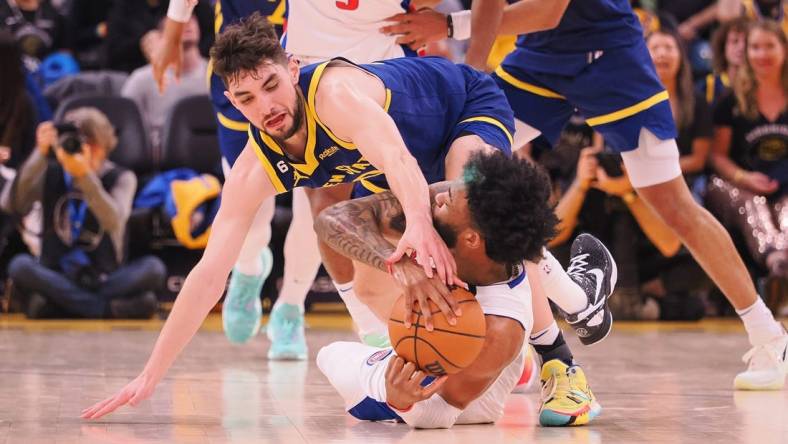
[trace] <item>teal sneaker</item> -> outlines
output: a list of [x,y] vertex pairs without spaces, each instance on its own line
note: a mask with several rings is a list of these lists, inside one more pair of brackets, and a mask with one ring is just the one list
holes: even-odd
[[364,344],[375,347],[380,348],[387,348],[391,347],[389,336],[387,335],[375,333],[369,333],[371,334],[364,335],[361,339]]
[[229,286],[222,309],[222,320],[224,332],[229,341],[239,344],[247,342],[258,333],[262,314],[262,306],[260,296],[261,288],[272,270],[273,260],[271,250],[266,246],[261,255],[263,270],[260,275],[252,276],[241,273],[234,269],[231,278]]
[[275,305],[271,313],[269,322],[267,326],[267,335],[271,343],[268,353],[268,359],[273,360],[306,360],[308,353],[305,336],[304,325],[304,316],[299,307],[295,305],[282,303],[282,304]]

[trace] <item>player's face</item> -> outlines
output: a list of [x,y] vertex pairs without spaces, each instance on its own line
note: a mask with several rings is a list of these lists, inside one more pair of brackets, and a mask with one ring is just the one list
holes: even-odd
[[242,74],[236,81],[230,82],[229,89],[225,94],[243,115],[258,128],[273,138],[280,140],[288,139],[296,133],[302,124],[304,111],[297,91],[298,71],[298,64],[292,60],[285,66],[271,62],[261,64],[256,71]]
[[200,37],[200,33],[199,26],[197,21],[196,16],[192,16],[190,20],[186,24],[184,28],[181,40],[184,46],[194,45],[198,44]]
[[465,188],[461,181],[453,181],[449,190],[435,195],[435,202],[432,208],[433,222],[436,229],[446,243],[449,248],[456,248],[458,235],[466,229],[470,227],[470,216]]
[[728,64],[733,67],[741,66],[744,62],[744,56],[746,41],[745,34],[741,32],[732,31],[726,36],[725,49],[725,56]]
[[680,68],[681,59],[681,55],[678,43],[672,36],[658,32],[650,36],[647,44],[657,72],[661,79],[675,79]]
[[749,39],[746,48],[748,61],[756,76],[772,76],[781,72],[785,57],[785,49],[781,43],[777,35],[766,30],[756,28],[750,32]]

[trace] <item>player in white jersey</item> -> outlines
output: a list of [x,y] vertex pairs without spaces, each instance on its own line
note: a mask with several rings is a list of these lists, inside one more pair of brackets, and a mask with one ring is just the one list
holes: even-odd
[[[421,387],[425,375],[395,357],[389,349],[379,350],[357,343],[341,342],[332,344],[319,351],[317,365],[343,397],[348,411],[358,419],[371,420],[393,419],[402,420],[415,427],[448,427],[456,423],[494,422],[502,415],[505,399],[517,383],[523,367],[523,347],[525,334],[530,333],[533,325],[532,299],[535,303],[544,298],[532,298],[529,280],[541,281],[543,273],[539,271],[526,277],[523,262],[541,258],[543,245],[553,232],[556,220],[547,201],[548,187],[545,177],[526,161],[508,158],[500,152],[480,152],[470,157],[461,180],[433,184],[430,188],[434,224],[454,255],[460,278],[469,283],[485,314],[487,331],[483,350],[475,362],[459,373]],[[373,300],[364,299],[380,318],[386,319],[403,287],[430,285],[419,278],[418,266],[403,260],[387,270],[384,260],[404,228],[404,214],[398,201],[390,191],[333,205],[319,215],[315,225],[319,237],[339,252],[356,261],[355,266],[375,268],[380,289]],[[548,355],[542,370],[542,380],[548,381],[545,402],[540,413],[540,423],[547,425],[580,425],[592,420],[600,411],[581,368]],[[591,266],[605,270],[604,290],[608,295],[614,285],[615,267],[607,250],[593,237],[586,235],[577,240],[584,247],[580,253]],[[550,404],[554,399],[564,401],[560,409]],[[562,380],[550,377],[555,373],[561,374]]]

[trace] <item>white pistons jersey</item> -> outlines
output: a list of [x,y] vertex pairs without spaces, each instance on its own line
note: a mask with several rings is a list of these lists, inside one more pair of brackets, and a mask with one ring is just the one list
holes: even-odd
[[396,37],[382,34],[379,30],[385,24],[384,19],[399,13],[407,12],[410,0],[288,0],[288,5],[286,33],[283,39],[285,50],[305,61],[324,60],[335,57],[343,57],[357,63],[365,63],[406,56],[406,50],[400,45],[395,43]]
[[502,283],[476,287],[476,299],[479,303],[485,315],[492,315],[510,318],[519,322],[528,334],[532,331],[533,324],[532,297],[529,282],[522,266],[517,277],[507,282]]

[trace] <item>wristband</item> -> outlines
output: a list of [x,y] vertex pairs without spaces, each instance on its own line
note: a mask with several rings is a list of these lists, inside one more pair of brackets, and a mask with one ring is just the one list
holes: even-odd
[[453,38],[454,34],[454,29],[452,15],[450,14],[446,16],[447,26],[447,38]]
[[452,26],[452,33],[451,38],[458,40],[465,40],[471,37],[471,10],[465,10],[463,11],[455,12],[450,14]]
[[168,7],[167,17],[174,21],[181,23],[187,23],[191,17],[193,9],[197,2],[193,0],[171,0]]
[[393,410],[400,413],[406,413],[412,410],[414,404],[412,404],[406,409],[400,409],[392,405],[387,401],[386,404]]
[[741,169],[737,169],[735,173],[733,178],[733,182],[736,184],[738,184],[744,176],[745,174],[743,170]]

